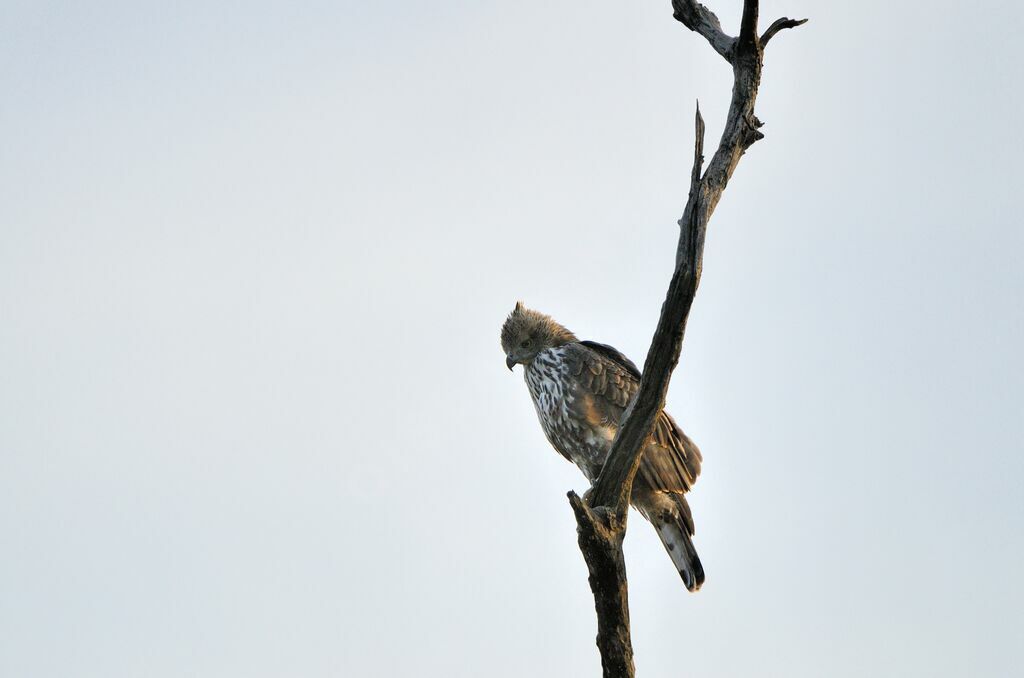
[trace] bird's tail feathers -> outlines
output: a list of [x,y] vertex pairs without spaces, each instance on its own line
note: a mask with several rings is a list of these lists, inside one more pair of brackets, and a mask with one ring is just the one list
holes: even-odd
[[680,514],[673,516],[666,516],[656,524],[656,530],[661,540],[688,590],[692,592],[700,589],[705,580],[705,574],[701,562],[691,539],[689,526],[686,519],[689,513],[687,509],[686,514]]

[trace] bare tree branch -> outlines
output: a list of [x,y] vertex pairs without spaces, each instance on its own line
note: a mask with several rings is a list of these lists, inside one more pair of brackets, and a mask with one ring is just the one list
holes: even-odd
[[741,21],[741,25],[739,39],[740,43],[746,43],[746,47],[749,49],[752,40],[756,45],[757,33],[757,27],[759,8],[759,3],[756,1],[745,0]]
[[613,516],[609,516],[604,508],[591,509],[575,492],[568,492],[568,498],[577,518],[579,546],[584,555],[589,571],[589,582],[594,596],[598,619],[598,631],[597,642],[600,651],[604,676],[629,678],[634,675],[633,654],[631,644],[627,586],[622,544],[626,527]]
[[[691,181],[688,196],[687,207],[698,199],[701,188],[701,174],[704,158],[703,154],[705,130],[705,124],[701,115],[698,101],[696,105],[695,124],[695,144],[693,165],[691,171]],[[682,264],[682,258],[685,252],[682,246],[682,233],[677,247],[676,266],[677,270]],[[686,213],[684,211],[684,217],[677,222],[681,228],[684,228],[684,220],[689,223]]]
[[[640,462],[639,453],[664,402],[671,375],[678,362],[687,317],[700,279],[706,226],[740,158],[747,148],[763,136],[758,130],[761,125],[753,113],[760,77],[762,57],[756,30],[758,0],[745,0],[740,37],[732,54],[734,87],[725,129],[717,150],[695,189],[692,185],[683,215],[679,222],[681,229],[677,248],[676,267],[645,363],[637,396],[627,409],[607,460],[589,498],[591,506],[606,506],[619,518],[626,513],[633,478]],[[698,137],[695,158],[702,153],[703,139]],[[697,115],[697,132],[702,137],[703,120]],[[690,174],[699,173],[699,167]]]
[[688,28],[702,35],[721,56],[730,61],[735,38],[724,33],[717,16],[701,4],[692,0],[672,0],[674,17]]
[[782,17],[771,24],[761,37],[761,47],[763,49],[774,35],[782,30],[794,28],[807,22],[808,18],[799,20]]
[[713,48],[733,66],[734,80],[732,97],[721,141],[702,176],[705,125],[698,106],[695,117],[695,145],[688,197],[681,219],[674,271],[644,366],[638,393],[627,408],[606,461],[585,502],[570,491],[569,500],[577,518],[579,546],[588,566],[598,619],[598,643],[605,678],[632,678],[634,674],[628,611],[628,590],[622,547],[633,479],[638,469],[643,448],[659,412],[663,409],[671,376],[679,360],[687,319],[700,281],[707,224],[744,151],[763,136],[758,129],[762,125],[753,112],[760,80],[764,45],[776,32],[805,22],[779,19],[759,38],[757,32],[758,0],[745,0],[738,39],[725,35],[715,14],[693,0],[672,0],[675,18],[706,38]]
[[700,112],[699,99],[696,103],[695,122],[695,143],[694,158],[691,173],[691,182],[688,197],[688,201],[693,199],[695,193],[699,187],[702,167],[704,159],[703,152],[705,128],[705,124]]
[[[704,192],[704,182],[700,178],[700,170],[703,160],[704,122],[698,108],[695,118],[695,137],[694,165],[691,171],[691,186],[686,211],[682,220],[676,267],[644,367],[637,395],[626,410],[608,458],[589,496],[589,504],[594,507],[605,507],[624,525],[633,478],[640,462],[640,450],[649,435],[656,417],[663,407],[671,374],[677,364],[686,322],[699,279],[700,262],[704,237],[699,225],[690,223],[696,213],[690,206],[698,204]],[[701,252],[694,249],[699,241]],[[687,220],[688,228],[682,221]]]

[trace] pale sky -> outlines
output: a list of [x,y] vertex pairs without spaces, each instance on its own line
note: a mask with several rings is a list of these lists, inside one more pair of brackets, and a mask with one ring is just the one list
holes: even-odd
[[[498,343],[500,324],[517,299],[552,315],[581,336],[612,344],[642,364],[669,278],[691,162],[693,102],[700,98],[711,147],[718,141],[731,86],[731,69],[702,39],[672,19],[670,2],[80,3],[1,1],[0,10],[0,550],[0,675],[20,678],[438,676],[599,676],[593,604],[565,492],[587,484],[544,440],[520,373],[508,374]],[[766,138],[748,151],[710,224],[702,281],[667,407],[704,451],[703,473],[690,497],[707,584],[688,595],[651,528],[635,515],[626,542],[637,671],[641,677],[1008,676],[1024,663],[1024,501],[1021,496],[1024,383],[1020,190],[1023,10],[1018,2],[840,3],[764,1],[761,27],[782,14],[812,21],[770,43],[757,110]],[[708,3],[735,33],[740,1]]]

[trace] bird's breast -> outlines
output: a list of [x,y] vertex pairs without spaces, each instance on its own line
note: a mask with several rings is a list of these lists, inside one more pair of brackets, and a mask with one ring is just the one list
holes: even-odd
[[585,417],[581,417],[574,406],[577,396],[567,365],[555,349],[540,353],[527,367],[524,373],[543,431],[551,444],[562,454],[574,462],[591,481],[595,479],[606,457],[614,432],[608,427],[590,425]]

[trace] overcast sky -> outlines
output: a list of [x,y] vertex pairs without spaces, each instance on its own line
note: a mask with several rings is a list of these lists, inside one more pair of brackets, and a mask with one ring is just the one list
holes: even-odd
[[[691,160],[693,104],[699,97],[712,147],[718,141],[731,87],[731,69],[701,38],[673,20],[669,2],[86,2],[0,1],[0,661],[3,677],[599,676],[593,605],[565,492],[587,484],[544,440],[520,373],[508,374],[498,342],[499,326],[517,298],[642,363],[670,275]],[[766,137],[745,155],[709,227],[703,279],[667,405],[704,453],[703,473],[690,497],[707,585],[688,595],[649,525],[632,519],[626,545],[637,668],[642,677],[1007,676],[1024,662],[1024,590],[1022,225],[1020,3],[764,1],[762,27],[777,16],[811,17],[809,25],[781,34],[769,45],[757,111]],[[729,33],[739,25],[740,1],[712,1]]]

